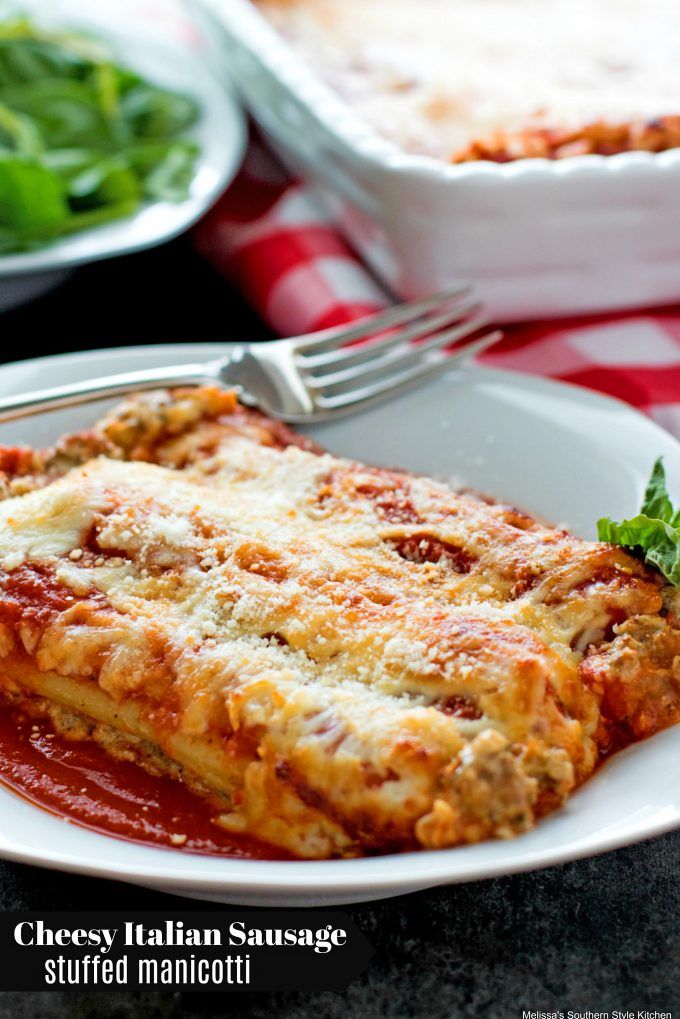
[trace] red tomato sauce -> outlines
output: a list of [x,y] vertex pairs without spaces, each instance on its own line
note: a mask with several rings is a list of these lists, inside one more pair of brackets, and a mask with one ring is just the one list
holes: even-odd
[[214,823],[215,808],[180,782],[165,776],[151,775],[135,763],[116,760],[95,742],[69,740],[54,732],[49,721],[36,720],[20,710],[3,706],[0,712],[0,782],[39,807],[90,829],[127,840],[190,853],[248,859],[292,859],[283,851],[245,836],[229,834]]

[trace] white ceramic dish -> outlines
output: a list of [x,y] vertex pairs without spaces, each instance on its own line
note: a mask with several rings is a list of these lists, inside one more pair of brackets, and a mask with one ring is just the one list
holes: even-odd
[[[277,862],[218,859],[141,846],[88,831],[43,812],[0,786],[0,856],[17,861],[126,881],[187,896],[239,904],[282,905],[335,904],[379,898],[446,883],[460,882],[555,864],[620,846],[680,826],[680,730],[679,726],[613,757],[560,811],[542,821],[535,830],[512,841],[498,841],[465,848],[345,861],[315,862]],[[654,456],[663,454],[671,482],[680,487],[680,445],[650,421],[619,402],[580,389],[536,378],[474,367],[442,378],[390,403],[312,430],[314,437],[334,451],[381,464],[396,465],[456,479],[566,524],[584,536],[594,537],[594,522],[601,514],[620,514],[637,509]],[[22,362],[0,368],[0,394],[111,372],[213,356],[223,347],[198,344],[99,351]],[[96,414],[90,407],[0,426],[0,442],[47,443],[58,431],[85,426]]]
[[497,321],[668,303],[680,298],[680,149],[657,154],[638,152],[607,157],[585,156],[556,161],[529,159],[503,165],[486,162],[451,165],[430,158],[406,154],[374,132],[326,86],[314,76],[247,0],[201,0],[220,20],[225,30],[225,60],[245,101],[291,169],[315,182],[345,233],[367,261],[398,294],[409,297],[443,287],[460,278],[473,282]]
[[185,231],[210,207],[236,173],[245,148],[246,132],[243,114],[224,79],[205,58],[204,44],[198,31],[191,45],[173,37],[157,22],[154,35],[139,28],[140,20],[131,9],[129,0],[117,0],[116,4],[93,5],[86,0],[28,0],[20,5],[42,24],[74,27],[93,32],[109,42],[118,58],[152,80],[166,87],[193,95],[202,106],[202,117],[191,133],[201,148],[188,198],[181,203],[157,202],[146,204],[134,216],[66,237],[36,251],[0,256],[0,311],[28,300],[61,281],[69,268],[89,262],[136,251],[162,243]]

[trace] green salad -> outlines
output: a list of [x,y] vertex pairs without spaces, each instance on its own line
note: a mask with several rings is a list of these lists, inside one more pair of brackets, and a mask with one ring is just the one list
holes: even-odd
[[199,149],[185,134],[198,118],[198,108],[192,98],[160,88],[112,61],[101,45],[84,37],[43,31],[22,18],[0,23],[0,254],[29,250],[68,234],[128,216],[149,200],[180,201],[187,197]]
[[643,552],[647,563],[657,568],[669,582],[680,587],[680,510],[673,507],[666,485],[665,471],[662,460],[658,459],[655,464],[644,497],[640,513],[632,518],[616,522],[604,517],[598,521],[598,535],[601,540]]

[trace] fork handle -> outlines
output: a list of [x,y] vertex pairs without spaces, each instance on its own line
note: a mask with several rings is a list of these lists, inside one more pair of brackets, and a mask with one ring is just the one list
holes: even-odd
[[146,369],[84,380],[76,383],[33,391],[8,397],[0,397],[0,423],[28,416],[38,412],[51,411],[124,395],[142,389],[156,389],[171,386],[193,385],[216,380],[217,375],[215,363],[202,363],[198,362],[154,369]]

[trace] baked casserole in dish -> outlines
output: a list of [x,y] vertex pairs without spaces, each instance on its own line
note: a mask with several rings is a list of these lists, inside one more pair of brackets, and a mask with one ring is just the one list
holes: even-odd
[[3,500],[0,504],[0,673],[3,698],[33,713],[47,713],[58,732],[98,740],[111,752],[173,775],[214,801],[219,824],[305,858],[317,859],[450,846],[521,833],[565,800],[606,755],[680,719],[680,635],[677,594],[654,572],[618,547],[579,539],[540,524],[526,514],[425,478],[333,457],[285,427],[239,405],[233,394],[205,388],[135,396],[86,432],[62,439],[52,450],[2,449]]
[[256,0],[258,8],[278,27],[297,51],[377,130],[407,150],[457,162],[484,160],[503,162],[530,157],[557,158],[596,153],[607,155],[633,150],[660,151],[680,145],[680,8],[671,0],[642,4],[635,0],[376,0]]

